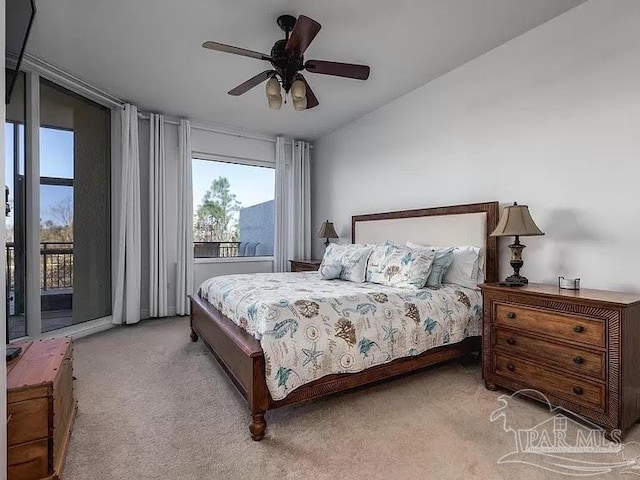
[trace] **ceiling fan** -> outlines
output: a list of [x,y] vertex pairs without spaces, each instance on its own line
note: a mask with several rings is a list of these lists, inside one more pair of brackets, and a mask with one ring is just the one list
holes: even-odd
[[269,55],[212,41],[202,43],[204,48],[240,55],[270,62],[273,68],[262,72],[229,91],[229,95],[238,96],[267,80],[266,91],[270,109],[281,109],[282,102],[281,87],[285,92],[285,96],[290,92],[295,110],[303,110],[316,107],[319,103],[305,78],[300,72],[304,70],[313,73],[365,80],[369,77],[370,70],[369,66],[318,60],[304,60],[303,54],[321,29],[321,24],[308,17],[301,15],[297,19],[290,15],[283,15],[277,18],[277,23],[285,33],[285,39],[278,40],[273,46]]

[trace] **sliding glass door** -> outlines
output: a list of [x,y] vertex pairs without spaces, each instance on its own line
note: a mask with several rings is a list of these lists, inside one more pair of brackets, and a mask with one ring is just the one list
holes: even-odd
[[26,260],[25,237],[25,181],[25,76],[21,71],[17,77],[11,101],[6,107],[5,140],[5,199],[6,203],[5,214],[6,244],[5,248],[6,262],[6,297],[7,341],[26,336],[25,307],[25,272]]
[[41,79],[40,84],[40,194],[41,290],[42,332],[48,331],[111,315],[110,182],[110,110]]
[[7,241],[6,255],[7,269],[7,332],[10,340],[26,336],[33,336],[111,315],[111,181],[110,176],[111,110],[38,77],[21,74],[7,111],[5,165],[8,193],[8,211],[6,219]]

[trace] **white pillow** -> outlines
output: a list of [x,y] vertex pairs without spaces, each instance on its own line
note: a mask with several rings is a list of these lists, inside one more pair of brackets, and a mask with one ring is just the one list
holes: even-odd
[[323,257],[319,270],[326,265],[335,265],[337,264],[342,265],[342,258],[350,245],[347,245],[331,243],[326,247]]
[[363,283],[366,278],[366,271],[369,258],[374,247],[363,245],[355,244],[348,247],[342,257],[342,270],[340,275],[340,279],[358,283]]
[[[443,283],[454,284],[468,288],[477,289],[477,284],[484,282],[484,260],[483,249],[479,247],[469,246],[459,246],[454,248],[453,255],[453,261],[446,271],[442,280]],[[432,247],[437,250],[445,250],[452,247]]]
[[327,280],[339,279],[341,275],[342,271],[342,263],[329,264],[331,263],[326,263],[319,268],[319,272],[322,279]]

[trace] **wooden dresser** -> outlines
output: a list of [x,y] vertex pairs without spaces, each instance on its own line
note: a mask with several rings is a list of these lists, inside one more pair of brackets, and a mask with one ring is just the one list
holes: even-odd
[[73,391],[72,340],[68,338],[55,339],[18,344],[22,349],[20,356],[10,361],[7,365],[8,453],[8,480],[59,479],[62,470],[77,406]]
[[578,291],[562,290],[556,286],[533,284],[522,287],[504,287],[497,284],[484,284],[482,288],[484,300],[483,370],[486,387],[491,390],[502,387],[515,391],[530,388],[543,393],[551,403],[576,413],[603,427],[609,436],[614,429],[625,431],[640,418],[640,295],[583,289]]
[[291,266],[291,271],[293,272],[316,271],[320,268],[321,260],[314,260],[308,259],[306,260],[290,260]]

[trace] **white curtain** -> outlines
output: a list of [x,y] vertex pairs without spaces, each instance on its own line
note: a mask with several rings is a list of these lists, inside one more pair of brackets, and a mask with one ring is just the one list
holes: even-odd
[[137,107],[128,104],[123,107],[121,115],[121,140],[120,173],[119,185],[120,189],[120,197],[117,221],[117,235],[115,270],[115,290],[113,312],[113,324],[130,324],[140,322],[141,256],[140,180],[138,131],[138,114]]
[[290,265],[289,260],[310,258],[311,253],[310,185],[310,144],[302,141],[293,141],[288,149],[284,138],[278,137],[276,141],[276,171],[275,226],[274,271],[279,272],[289,271]]
[[187,296],[193,293],[193,225],[192,164],[191,129],[189,120],[181,120],[179,127],[179,149],[178,184],[178,217],[177,234],[178,256],[176,272],[176,288],[177,292],[176,305],[176,314],[181,315],[188,315],[190,308]]
[[165,218],[166,212],[165,143],[165,131],[164,116],[156,114],[150,114],[149,177],[149,203],[150,209],[149,222],[150,240],[149,251],[150,267],[149,308],[151,317],[164,317],[168,315],[167,281],[166,232]]

